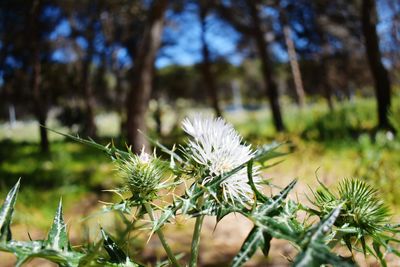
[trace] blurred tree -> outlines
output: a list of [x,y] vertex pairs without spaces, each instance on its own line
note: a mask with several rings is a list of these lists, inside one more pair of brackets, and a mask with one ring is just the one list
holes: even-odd
[[[293,30],[296,49],[302,58],[305,65],[312,68],[314,71],[308,70],[309,74],[306,89],[311,91],[318,87],[318,92],[326,98],[330,111],[334,108],[333,97],[343,95],[350,96],[355,85],[361,87],[367,83],[361,79],[363,72],[355,72],[350,67],[355,62],[362,62],[364,56],[358,48],[362,45],[361,38],[360,18],[358,10],[350,1],[338,0],[340,1],[325,1],[287,0],[284,10],[287,14],[288,23]],[[311,64],[317,65],[312,67]]]
[[[130,1],[118,0],[112,1],[101,0],[97,1],[90,1],[70,2],[61,1],[60,4],[63,8],[66,14],[71,31],[69,38],[75,42],[74,51],[77,54],[80,82],[78,86],[78,91],[83,102],[82,111],[84,118],[81,130],[84,135],[95,137],[96,133],[95,116],[96,107],[101,104],[106,105],[118,101],[113,98],[111,91],[113,89],[107,81],[107,77],[110,73],[114,73],[116,79],[120,79],[122,74],[115,72],[115,55],[122,46],[121,41],[117,33],[131,21],[129,20],[125,23],[119,24],[118,17],[125,17],[125,13],[121,11],[130,7]],[[114,103],[117,108],[122,105]],[[126,98],[123,94],[121,98]],[[112,106],[108,105],[108,109]]]
[[[96,35],[99,31],[98,27],[100,14],[99,1],[83,1],[84,6],[81,14],[77,16],[81,21],[76,22],[73,16],[70,20],[73,32],[75,31],[74,35],[78,36],[80,35],[85,38],[87,45],[82,59],[81,86],[83,94],[83,98],[85,106],[84,111],[84,122],[82,130],[84,135],[94,138],[96,135],[96,127],[94,118],[95,116],[95,100],[93,87],[91,79],[91,68],[96,50],[95,47],[95,39]],[[77,6],[73,5],[73,10],[77,11]]]
[[210,0],[199,0],[199,17],[201,26],[201,30],[202,60],[201,68],[204,80],[203,80],[208,92],[209,98],[212,106],[217,117],[221,117],[222,115],[221,109],[219,103],[218,96],[218,92],[216,84],[215,77],[212,71],[212,64],[210,58],[210,53],[208,45],[206,36],[207,28],[207,20],[206,22],[207,15],[210,10],[212,4]]
[[1,110],[3,114],[8,111],[5,111],[6,106],[9,107],[15,107],[15,102],[13,98],[12,89],[12,67],[8,64],[7,60],[14,51],[16,37],[19,33],[23,31],[22,22],[22,18],[26,18],[26,11],[20,12],[16,11],[15,5],[9,1],[4,1],[0,3],[0,73],[0,81],[1,79],[0,96],[1,102],[3,109]]
[[277,131],[282,131],[286,129],[283,123],[279,101],[279,95],[277,87],[273,77],[272,63],[269,57],[267,47],[267,43],[265,39],[265,33],[262,28],[262,24],[259,12],[260,6],[256,3],[252,1],[247,2],[249,8],[252,20],[252,24],[254,31],[256,45],[259,53],[263,71],[265,81],[268,86],[267,92],[271,107],[274,123]]
[[138,50],[138,45],[145,27],[147,10],[146,5],[143,1],[118,0],[112,1],[104,1],[102,11],[100,15],[101,26],[105,44],[105,48],[103,52],[106,57],[108,66],[108,71],[113,75],[115,82],[111,96],[111,101],[113,106],[120,116],[120,133],[127,133],[127,118],[126,105],[129,88],[134,79],[133,68]]
[[378,128],[391,128],[388,116],[390,111],[391,99],[391,86],[388,73],[382,62],[380,49],[379,46],[379,39],[376,28],[378,20],[375,0],[363,0],[361,9],[362,27],[365,43],[366,53],[368,60],[370,69],[375,82],[375,90],[377,102],[378,114]]
[[259,1],[237,1],[227,4],[221,1],[218,1],[218,9],[222,17],[223,18],[228,21],[240,32],[246,36],[251,37],[254,41],[260,58],[263,78],[265,83],[267,96],[270,104],[274,125],[277,131],[284,131],[285,127],[282,118],[278,89],[275,81],[272,63],[268,51],[268,44],[265,38],[267,33],[265,29],[265,23],[263,23],[260,14],[261,5]]
[[111,71],[114,75],[115,79],[114,101],[115,107],[119,116],[121,120],[120,127],[120,132],[123,133],[125,128],[124,117],[125,116],[124,111],[125,111],[124,107],[124,103],[126,96],[125,84],[127,74],[126,73],[127,71],[123,64],[118,60],[118,52],[120,51],[120,47],[112,52],[111,61]]
[[29,30],[28,34],[32,52],[30,60],[31,74],[31,80],[35,113],[36,116],[40,125],[40,131],[41,148],[42,152],[49,152],[49,143],[48,139],[47,130],[41,126],[46,126],[47,115],[48,109],[46,101],[46,96],[41,91],[41,86],[42,80],[41,73],[42,69],[41,54],[41,41],[41,24],[39,19],[41,15],[43,7],[43,1],[39,0],[33,0],[31,8],[29,15],[27,27]]
[[194,101],[198,104],[200,103],[203,104],[202,100],[206,98],[207,94],[203,91],[201,83],[202,79],[201,74],[196,70],[196,66],[186,66],[172,65],[159,69],[158,74],[158,89],[165,91],[164,96],[172,105],[178,99],[186,99]]
[[289,7],[279,6],[285,1],[278,1],[279,18],[282,26],[282,30],[284,37],[288,56],[294,83],[295,90],[297,103],[298,103],[300,107],[303,107],[305,103],[305,93],[300,69],[298,61],[297,53],[295,47],[291,27],[290,27],[285,9]]
[[132,86],[128,94],[126,105],[127,105],[127,141],[132,147],[133,151],[138,152],[145,146],[149,149],[147,140],[145,136],[138,132],[139,129],[145,133],[146,131],[146,113],[152,88],[153,70],[155,57],[161,43],[161,39],[164,22],[164,14],[167,8],[168,0],[159,0],[152,3],[149,9],[147,22],[134,60],[133,79]]
[[[59,25],[62,18],[62,14],[59,7],[53,1],[37,0],[30,1],[5,1],[1,2],[1,20],[6,20],[8,25],[6,30],[3,33],[2,39],[9,40],[5,57],[1,71],[3,75],[2,86],[7,92],[1,94],[7,98],[9,102],[16,106],[17,115],[28,115],[33,114],[41,125],[46,126],[48,114],[48,111],[56,104],[56,99],[65,92],[64,87],[63,78],[68,77],[67,72],[64,71],[62,78],[57,76],[60,69],[67,70],[66,65],[63,69],[53,58],[53,53],[58,47],[58,39],[54,37],[54,30]],[[42,152],[49,152],[49,142],[46,129],[39,126],[40,146]]]

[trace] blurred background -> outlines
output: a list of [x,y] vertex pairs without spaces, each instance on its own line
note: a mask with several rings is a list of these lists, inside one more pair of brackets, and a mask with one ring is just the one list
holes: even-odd
[[[122,184],[109,159],[98,151],[47,131],[41,125],[64,132],[92,138],[103,145],[112,141],[123,149],[127,143],[137,152],[144,145],[151,147],[137,129],[169,146],[186,140],[179,126],[183,118],[200,112],[222,117],[235,126],[247,142],[255,146],[273,141],[291,141],[291,153],[282,164],[267,170],[263,176],[282,186],[296,176],[302,184],[297,190],[300,197],[309,190],[307,185],[315,185],[317,176],[330,185],[345,177],[360,177],[377,187],[396,214],[399,209],[400,145],[400,86],[400,0],[250,0],[246,1],[200,0],[78,0],[0,0],[0,195],[2,199],[18,178],[23,177],[14,225],[16,238],[43,238],[51,222],[59,197],[63,197],[71,238],[75,244],[98,237],[98,232],[90,233],[90,226],[98,227],[99,222],[118,237],[120,218],[110,215],[81,220],[85,216],[96,213],[102,205],[99,201],[113,201],[113,195],[102,191]],[[203,266],[222,266],[236,252],[252,224],[239,218],[231,218],[230,226],[214,229],[214,221],[208,221],[200,261]],[[152,239],[146,253],[138,253],[148,239],[146,235],[132,241],[130,253],[145,262],[154,262],[162,253],[157,240]],[[291,254],[286,244],[279,244],[269,259],[257,259],[249,264],[281,266],[288,261],[280,255]],[[189,246],[185,237],[192,229],[177,225],[169,234],[179,251]],[[1,254],[11,266],[14,260]],[[43,262],[32,262],[31,266],[43,266]],[[221,248],[217,255],[212,247]]]

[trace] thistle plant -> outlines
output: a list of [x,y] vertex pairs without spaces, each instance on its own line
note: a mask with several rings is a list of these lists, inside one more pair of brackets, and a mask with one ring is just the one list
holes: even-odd
[[[262,171],[277,164],[276,158],[286,155],[283,145],[275,143],[255,148],[245,142],[232,126],[220,118],[199,116],[183,121],[182,128],[187,136],[187,142],[169,149],[156,141],[151,140],[158,150],[169,156],[169,162],[156,154],[157,150],[150,154],[143,151],[136,156],[129,148],[125,151],[118,149],[112,144],[104,146],[93,141],[63,134],[68,137],[101,150],[109,155],[123,181],[121,187],[114,190],[123,199],[118,203],[109,203],[102,212],[115,212],[122,215],[127,226],[123,239],[128,243],[131,232],[140,231],[129,218],[144,222],[144,228],[150,229],[149,237],[155,233],[166,251],[166,260],[156,266],[197,266],[202,225],[205,216],[214,216],[217,223],[229,213],[240,213],[253,223],[253,227],[237,253],[232,259],[231,266],[242,266],[260,249],[267,258],[273,239],[282,239],[290,243],[297,255],[289,260],[293,266],[357,266],[354,257],[345,257],[337,253],[337,248],[344,245],[354,254],[359,252],[376,257],[382,266],[386,266],[386,255],[390,253],[400,256],[396,246],[400,241],[396,236],[400,227],[390,223],[390,211],[380,199],[378,191],[360,179],[345,179],[340,182],[336,191],[332,191],[320,181],[320,187],[309,196],[309,203],[287,199],[297,182],[296,178],[274,195],[263,194],[264,187],[277,188],[271,181],[263,181]],[[45,258],[62,266],[142,266],[138,261],[131,258],[128,250],[118,245],[105,229],[98,229],[102,239],[94,244],[84,244],[81,249],[72,248],[69,243],[60,202],[47,238],[43,240],[13,241],[10,227],[19,186],[18,181],[6,198],[0,212],[0,250],[16,254],[18,266],[35,257]],[[163,228],[179,216],[195,220],[190,253],[182,256],[181,251],[174,251],[164,236]],[[299,216],[298,212],[306,212],[308,216]],[[184,192],[175,189],[185,186]]]

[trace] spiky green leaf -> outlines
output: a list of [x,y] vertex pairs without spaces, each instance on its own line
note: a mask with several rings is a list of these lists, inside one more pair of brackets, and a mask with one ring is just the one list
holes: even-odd
[[57,131],[56,130],[44,127],[48,130],[80,143],[91,146],[92,147],[104,152],[114,158],[117,157],[127,157],[131,154],[129,152],[123,151],[116,148],[113,143],[106,145],[102,145],[96,142],[92,139],[91,138],[87,139],[84,139],[78,136],[75,136]]
[[20,179],[19,179],[12,189],[11,189],[7,195],[5,200],[0,210],[0,242],[4,242],[7,240],[11,240],[12,237],[10,227],[14,210],[14,208],[16,201],[20,185]]
[[259,247],[265,248],[265,241],[270,242],[270,238],[269,240],[265,240],[265,236],[263,230],[258,227],[253,227],[253,228],[247,237],[242,246],[238,254],[235,256],[231,265],[233,267],[238,267],[242,265],[250,259],[255,253]]
[[316,226],[311,228],[307,233],[304,239],[301,243],[302,252],[297,255],[294,262],[293,266],[298,267],[318,267],[324,264],[330,264],[334,266],[341,266],[345,267],[350,266],[354,266],[354,264],[336,255],[331,252],[329,247],[325,243],[324,238],[331,230],[335,222],[339,216],[341,211],[342,205],[339,205],[327,216],[319,222]]
[[338,256],[330,251],[328,246],[319,243],[314,245],[314,243],[307,248],[307,249],[302,252],[296,257],[292,267],[319,267],[325,264],[329,264],[330,266],[351,267],[357,266],[349,259],[343,258]]
[[386,260],[385,260],[383,255],[380,249],[380,244],[376,242],[373,242],[373,248],[375,252],[375,253],[379,260],[382,266],[382,267],[386,267],[387,265]]
[[232,265],[234,267],[240,266],[249,260],[253,256],[257,249],[260,248],[266,256],[268,254],[270,246],[270,242],[273,236],[265,227],[260,227],[259,222],[263,219],[268,218],[274,214],[279,214],[279,210],[283,210],[281,206],[290,191],[292,190],[296,183],[296,180],[294,180],[277,195],[272,198],[268,200],[258,208],[257,208],[253,214],[253,220],[255,221],[255,225],[251,231],[242,245],[240,250],[233,260]]
[[103,239],[103,246],[104,248],[107,252],[110,257],[109,261],[103,262],[102,261],[102,266],[106,266],[131,267],[144,267],[144,266],[136,262],[132,261],[116,243],[105,230],[101,228],[101,232]]
[[266,216],[277,210],[277,208],[281,205],[288,195],[291,190],[293,189],[297,182],[296,178],[295,180],[294,180],[290,183],[277,195],[270,199],[265,203],[255,210],[254,215],[255,217],[262,216]]
[[103,237],[103,245],[105,250],[106,250],[110,257],[110,261],[114,263],[124,263],[127,261],[127,257],[125,253],[123,251],[105,231],[101,228],[101,233]]
[[60,199],[58,207],[50,230],[45,244],[46,248],[54,250],[59,251],[65,250],[69,248],[69,243],[67,234],[66,230],[66,226],[63,217],[62,200]]
[[79,261],[84,255],[80,253],[72,250],[57,251],[52,249],[46,248],[46,241],[41,240],[33,241],[15,241],[14,240],[7,242],[4,246],[0,246],[0,250],[7,251],[13,253],[17,258],[17,266],[21,265],[27,261],[33,258],[43,258],[53,262],[57,263],[61,266],[75,267],[79,265]]

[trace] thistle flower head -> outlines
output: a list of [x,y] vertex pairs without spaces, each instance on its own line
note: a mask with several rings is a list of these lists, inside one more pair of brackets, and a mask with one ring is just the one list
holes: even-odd
[[127,186],[134,196],[139,195],[144,198],[147,198],[155,195],[161,183],[166,168],[164,163],[156,157],[155,153],[151,155],[147,153],[143,149],[139,155],[131,154],[126,158],[117,160],[117,168],[119,171]]
[[[202,183],[205,184],[211,181],[218,176],[225,174],[231,171],[235,168],[248,161],[253,157],[254,153],[249,145],[242,144],[242,139],[232,126],[220,118],[216,119],[198,116],[191,120],[187,119],[183,120],[183,130],[191,137],[188,142],[188,147],[186,154],[192,164],[199,168],[204,170],[202,179]],[[247,172],[245,167],[229,177],[221,183],[221,193],[223,200],[232,202],[237,201],[242,202],[252,202],[253,192],[248,182]],[[260,181],[257,167],[253,167],[253,173],[254,181],[257,185]]]
[[320,189],[314,192],[315,199],[313,202],[320,210],[323,215],[327,214],[336,207],[339,203],[343,203],[341,213],[335,224],[341,226],[345,224],[361,229],[366,232],[373,233],[380,230],[389,220],[389,210],[378,196],[378,191],[363,181],[356,179],[345,179],[338,185],[337,194],[333,193],[324,186]]

